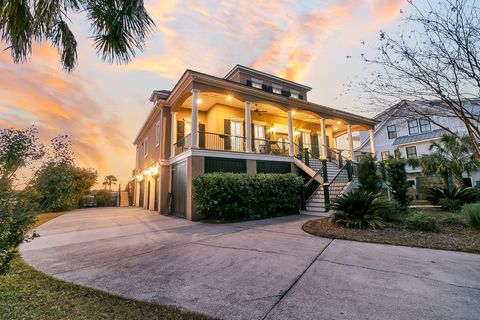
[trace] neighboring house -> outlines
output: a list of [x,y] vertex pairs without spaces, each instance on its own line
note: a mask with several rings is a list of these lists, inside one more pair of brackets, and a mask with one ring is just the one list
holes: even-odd
[[[425,105],[418,102],[406,101],[401,101],[373,118],[380,121],[375,127],[374,134],[374,143],[376,147],[376,151],[377,159],[384,160],[391,156],[401,155],[404,158],[417,158],[424,154],[428,154],[430,146],[433,141],[438,141],[443,135],[448,133],[443,127],[447,128],[462,135],[467,134],[465,125],[456,117],[449,117],[437,115],[429,116],[432,121],[419,115],[428,113]],[[410,186],[418,189],[427,179],[421,175],[421,168],[417,167],[407,167],[408,178]],[[355,156],[357,160],[365,153],[369,152],[370,136],[360,131],[360,137],[361,143],[359,147],[355,149]],[[475,172],[470,174],[464,173],[466,185],[475,185],[480,186],[480,173]],[[480,106],[477,101],[473,101],[467,106],[473,109],[478,108],[480,111]],[[411,111],[412,107],[420,111],[419,114]],[[435,124],[440,123],[441,127]]]
[[[186,70],[172,90],[153,91],[150,100],[154,106],[134,141],[136,148],[136,165],[133,173],[134,205],[163,213],[170,209],[177,216],[195,220],[200,218],[196,213],[192,198],[192,180],[197,176],[211,172],[296,172],[313,177],[322,163],[321,159],[343,159],[354,154],[352,132],[373,130],[376,121],[368,118],[309,102],[307,98],[310,87],[243,66],[237,65],[223,78],[190,70]],[[335,148],[336,137],[343,135],[350,137],[349,150],[340,155]],[[336,174],[344,161],[331,161],[329,167],[329,175]],[[295,157],[305,149],[309,151],[309,162],[303,155],[301,161]]]

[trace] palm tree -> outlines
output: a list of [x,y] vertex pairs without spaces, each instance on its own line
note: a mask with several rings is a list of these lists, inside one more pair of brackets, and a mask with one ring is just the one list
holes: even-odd
[[128,63],[135,54],[136,49],[143,50],[145,37],[153,30],[154,23],[146,11],[142,0],[103,0],[99,1],[85,0],[48,1],[44,0],[31,1],[16,0],[0,0],[0,38],[7,46],[15,63],[24,62],[32,54],[32,41],[47,41],[58,50],[64,70],[72,71],[77,63],[77,41],[68,24],[72,15],[84,12],[92,33],[93,45],[103,61],[122,63]]
[[463,172],[469,172],[480,167],[479,163],[472,154],[469,149],[470,139],[467,137],[460,139],[452,135],[445,135],[437,142],[433,142],[429,149],[432,153],[424,155],[420,158],[420,164],[422,168],[422,173],[426,175],[438,174],[442,177],[445,187],[448,188],[448,179],[450,175],[453,179],[455,187],[460,190],[466,187],[465,186],[462,176]]
[[103,184],[105,186],[105,190],[107,185],[109,186],[109,191],[111,191],[111,187],[113,183],[114,186],[118,180],[115,176],[111,175],[107,175],[109,176],[106,176],[104,181]]

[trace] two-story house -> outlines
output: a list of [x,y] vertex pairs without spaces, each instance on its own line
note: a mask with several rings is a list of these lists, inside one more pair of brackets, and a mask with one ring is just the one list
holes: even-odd
[[[375,120],[310,102],[307,98],[310,87],[243,66],[237,65],[223,78],[187,69],[172,90],[154,91],[150,97],[153,107],[134,141],[136,148],[136,163],[133,175],[134,190],[134,205],[159,212],[172,211],[175,215],[189,219],[198,219],[192,197],[192,181],[196,176],[211,172],[243,172],[247,173],[268,172],[295,172],[312,177],[319,169],[318,164],[332,159],[331,179],[337,175],[346,159],[351,159],[353,155],[352,131],[369,131],[372,136]],[[349,150],[343,151],[335,149],[336,138],[343,135],[349,136]]]
[[[375,126],[374,133],[374,143],[376,147],[377,156],[378,160],[385,160],[392,156],[396,156],[400,155],[404,158],[417,158],[424,154],[429,154],[429,149],[433,141],[438,141],[443,135],[449,133],[443,128],[447,128],[462,135],[467,135],[465,126],[458,118],[451,116],[431,115],[427,118],[419,115],[428,113],[428,106],[420,102],[406,101],[401,101],[374,117],[379,123]],[[420,187],[427,179],[421,175],[421,168],[417,167],[407,167],[407,172],[410,186],[415,187]],[[370,136],[360,131],[360,138],[361,142],[359,147],[355,149],[355,157],[358,159],[364,153],[369,152]],[[464,172],[464,176],[466,185],[475,185],[480,186],[480,173],[469,173]],[[480,110],[480,106],[477,101],[471,101],[466,107]],[[420,111],[414,112],[414,108]]]

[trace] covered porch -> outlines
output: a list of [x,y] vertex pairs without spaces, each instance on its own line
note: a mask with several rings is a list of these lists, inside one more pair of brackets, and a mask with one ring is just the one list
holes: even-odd
[[[187,150],[192,149],[223,151],[241,153],[252,153],[288,157],[297,156],[307,151],[311,157],[330,160],[343,158],[353,160],[353,131],[368,131],[373,136],[372,126],[325,112],[309,110],[293,99],[289,104],[285,104],[239,93],[207,89],[203,90],[195,88],[180,103],[170,108],[171,122],[171,158],[175,157]],[[347,147],[342,149],[337,146],[337,137],[346,135]],[[375,153],[375,147],[372,143],[370,152]]]

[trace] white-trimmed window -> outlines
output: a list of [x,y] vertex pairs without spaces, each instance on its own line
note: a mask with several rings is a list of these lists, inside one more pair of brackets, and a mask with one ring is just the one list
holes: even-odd
[[143,146],[144,156],[145,158],[148,154],[148,137],[145,137],[144,139]]
[[258,79],[253,78],[251,79],[252,83],[252,87],[260,89],[262,89],[262,87],[263,81]]
[[272,84],[272,92],[276,94],[282,94],[282,86],[276,85],[277,84]]
[[415,146],[410,146],[412,147],[406,147],[407,160],[408,159],[416,159],[417,157],[417,151]]
[[381,157],[382,161],[388,161],[390,158],[390,152],[388,151],[382,151],[381,153]]
[[299,92],[294,90],[290,90],[290,97],[292,98],[299,99]]
[[156,124],[155,131],[155,136],[156,146],[159,146],[160,142],[160,122],[159,120]]

